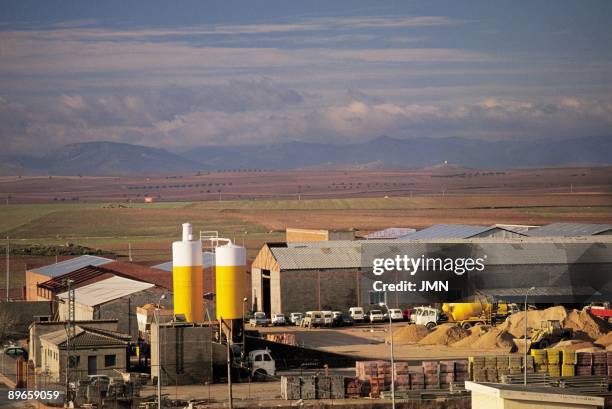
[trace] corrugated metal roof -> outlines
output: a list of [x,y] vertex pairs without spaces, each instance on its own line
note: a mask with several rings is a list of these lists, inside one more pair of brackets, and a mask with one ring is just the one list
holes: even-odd
[[[206,268],[213,267],[215,263],[214,262],[214,253],[210,252],[203,252],[203,267]],[[158,264],[151,267],[157,269],[171,272],[173,268],[173,262],[171,261],[170,261]]]
[[115,272],[128,278],[131,278],[149,283],[171,290],[173,283],[173,279],[172,274],[166,271],[161,271],[154,268],[128,262],[115,261],[104,266],[103,269],[112,273]]
[[311,269],[358,268],[361,264],[361,248],[360,244],[353,241],[343,241],[343,246],[336,240],[333,246],[306,245],[305,243],[291,243],[295,245],[287,247],[270,247],[270,249],[282,270]]
[[91,266],[87,266],[59,276],[54,277],[49,280],[39,284],[38,287],[52,291],[55,293],[66,291],[67,287],[66,280],[71,279],[75,288],[83,284],[87,284],[92,281],[97,281],[111,277],[112,273],[100,267]]
[[401,237],[399,238],[404,239],[414,240],[431,239],[462,238],[468,238],[492,229],[496,227],[486,226],[453,224],[437,224],[421,230]]
[[[612,263],[612,242],[591,243],[570,241],[564,242],[557,242],[519,241],[494,242],[467,240],[454,240],[448,244],[463,244],[472,246],[488,256],[485,265],[529,265],[589,263]],[[443,244],[436,241],[428,240],[416,243],[402,240],[387,240],[371,242],[365,241],[310,242],[292,243],[285,245],[271,244],[269,248],[282,270],[358,268],[362,267],[362,245],[367,246],[380,245],[382,250],[386,246],[397,252],[403,251],[407,254],[415,253],[415,258],[424,253],[432,243],[436,245]]]
[[[138,292],[154,287],[154,284],[133,280],[117,276],[100,281],[75,289],[75,299],[78,303],[89,306],[95,306]],[[68,299],[67,291],[58,295],[62,299]]]
[[114,261],[114,260],[102,257],[89,255],[82,255],[68,260],[31,270],[33,272],[51,277],[55,277],[61,275],[80,269],[89,265],[94,266],[100,266]]
[[394,239],[416,232],[416,229],[412,228],[407,228],[391,227],[385,229],[373,232],[364,236],[364,238],[368,240],[375,239]]
[[590,236],[600,234],[607,231],[612,230],[612,225],[608,224],[596,224],[574,223],[552,223],[529,231],[527,235],[534,237],[569,237]]

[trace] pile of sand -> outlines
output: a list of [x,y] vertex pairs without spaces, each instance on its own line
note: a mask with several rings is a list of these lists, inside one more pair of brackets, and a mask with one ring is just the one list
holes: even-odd
[[[563,306],[557,306],[542,310],[529,310],[527,316],[527,324],[529,328],[536,329],[540,329],[542,321],[551,320],[558,320],[563,321],[568,316],[567,312]],[[525,316],[525,312],[521,311],[510,315],[503,324],[498,327],[498,328],[511,334],[513,337],[518,338],[524,336]]]
[[453,347],[470,347],[489,331],[493,327],[486,325],[480,325],[472,327],[469,331],[469,336],[466,337],[452,344]]
[[419,344],[424,345],[450,345],[470,335],[469,331],[466,330],[452,323],[448,323],[437,326],[434,331],[429,334],[420,341],[419,340]]
[[[405,344],[416,343],[426,337],[430,332],[428,328],[422,325],[408,325],[398,329],[393,332],[393,339],[394,343],[399,344]],[[389,343],[390,341],[390,336],[386,336],[386,342]]]
[[596,339],[597,340],[593,343],[595,344],[604,347],[612,346],[612,331]]
[[562,324],[565,328],[570,328],[574,330],[574,337],[589,340],[596,340],[608,333],[610,329],[608,323],[600,318],[592,316],[587,310],[573,310],[568,313]]
[[587,341],[575,340],[565,340],[552,345],[551,347],[570,351],[574,351],[587,348],[592,348],[594,347],[593,343]]

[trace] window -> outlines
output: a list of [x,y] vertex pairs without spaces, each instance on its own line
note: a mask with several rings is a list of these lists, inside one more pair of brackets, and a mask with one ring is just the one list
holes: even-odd
[[272,361],[271,356],[267,354],[265,354],[264,357],[264,361]]
[[73,368],[79,367],[80,363],[80,356],[70,356],[70,367]]
[[105,355],[104,357],[105,367],[109,367],[117,365],[116,364],[116,355]]
[[258,355],[256,355],[255,360],[256,361],[262,361],[262,355],[260,354]]
[[385,303],[386,305],[386,294],[385,292],[375,291],[370,291],[369,294],[369,303],[374,305],[378,305],[381,303]]

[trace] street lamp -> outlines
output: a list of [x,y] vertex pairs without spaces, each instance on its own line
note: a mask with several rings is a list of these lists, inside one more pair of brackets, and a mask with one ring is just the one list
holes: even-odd
[[167,295],[163,294],[160,297],[155,310],[155,316],[157,331],[156,337],[157,351],[157,362],[158,366],[157,389],[157,395],[158,409],[161,409],[161,378],[162,374],[161,367],[160,329],[159,316],[159,310],[161,305],[161,301],[165,299]]
[[245,296],[242,301],[243,301],[242,306],[242,354],[244,358],[246,348],[245,341],[245,326],[246,328],[245,319],[245,307],[248,300]]
[[391,383],[392,405],[392,409],[395,409],[395,378],[394,355],[394,345],[393,336],[392,317],[388,307],[386,303],[382,302],[378,305],[386,309],[389,320],[390,345],[391,374]]
[[524,350],[524,386],[527,387],[527,366],[528,346],[527,335],[528,329],[528,309],[527,302],[528,296],[531,291],[535,290],[535,287],[532,286],[526,291],[525,296],[525,301],[524,306],[525,314],[524,319],[525,323],[524,330],[524,337],[525,341]]

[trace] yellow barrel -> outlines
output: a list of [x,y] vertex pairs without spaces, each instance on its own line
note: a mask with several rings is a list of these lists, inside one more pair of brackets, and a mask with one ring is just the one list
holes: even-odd
[[215,251],[216,275],[216,315],[217,319],[234,320],[243,318],[243,300],[246,294],[246,248],[231,243],[227,243],[229,244],[217,247]]
[[173,276],[174,310],[174,315],[183,314],[187,322],[204,322],[203,283],[202,250],[201,240],[193,240],[191,224],[185,223],[183,226],[183,236],[182,241],[174,242],[172,246],[173,254]]

